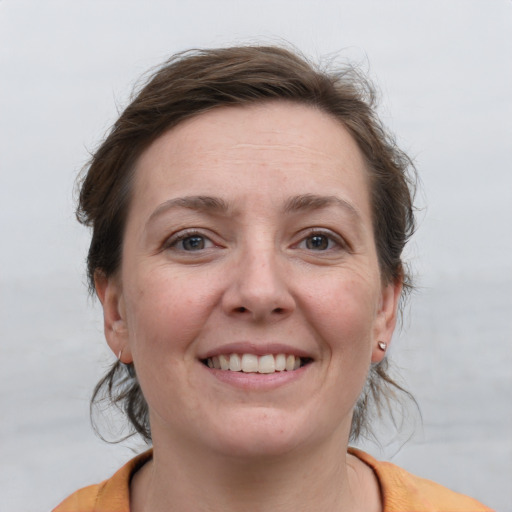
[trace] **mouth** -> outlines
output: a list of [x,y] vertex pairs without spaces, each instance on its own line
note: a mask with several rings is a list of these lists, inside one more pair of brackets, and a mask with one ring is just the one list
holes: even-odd
[[201,360],[202,363],[210,368],[223,371],[236,372],[266,374],[272,374],[278,372],[291,372],[310,364],[313,360],[307,357],[299,357],[295,355],[282,353],[278,354],[267,354],[259,356],[255,354],[247,353],[242,354],[234,353],[229,354],[221,354]]

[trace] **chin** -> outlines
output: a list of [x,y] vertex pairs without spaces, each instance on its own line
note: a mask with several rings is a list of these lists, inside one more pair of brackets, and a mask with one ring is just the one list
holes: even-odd
[[252,459],[278,457],[303,448],[314,441],[310,423],[298,421],[291,418],[289,412],[272,410],[268,408],[258,408],[257,410],[245,411],[243,417],[233,418],[224,424],[222,430],[213,439],[215,450],[228,456],[241,457]]

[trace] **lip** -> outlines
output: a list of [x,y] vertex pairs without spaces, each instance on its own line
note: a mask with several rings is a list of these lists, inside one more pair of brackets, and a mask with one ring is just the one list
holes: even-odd
[[314,360],[315,359],[311,353],[288,344],[274,343],[235,342],[218,346],[198,355],[198,360],[204,360],[215,356],[235,354],[253,354],[258,356],[262,356],[270,354],[275,355],[280,354],[293,355],[301,358]]
[[311,363],[292,371],[284,371],[267,374],[251,373],[238,372],[226,370],[222,370],[211,368],[201,363],[201,367],[213,377],[218,380],[233,387],[246,391],[269,391],[299,380],[307,373],[312,365]]

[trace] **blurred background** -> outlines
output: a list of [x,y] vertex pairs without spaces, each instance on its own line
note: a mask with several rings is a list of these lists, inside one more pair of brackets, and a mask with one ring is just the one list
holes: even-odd
[[415,160],[422,180],[418,196],[419,229],[406,255],[418,284],[390,354],[420,405],[424,423],[407,416],[405,433],[392,439],[383,431],[380,444],[362,443],[365,449],[505,512],[512,511],[512,99],[512,2],[508,0],[307,0],[260,0],[256,2],[231,0],[105,1],[0,0],[0,378],[0,508],[16,512],[48,511],[73,490],[106,478],[142,446],[135,441],[111,446],[98,439],[89,425],[88,402],[93,386],[114,358],[104,343],[99,305],[87,296],[84,271],[89,232],[74,220],[73,188],[77,174],[127,101],[137,77],[175,52],[193,47],[208,47],[253,42],[290,42],[312,58],[356,62],[377,84],[381,97],[380,115]]

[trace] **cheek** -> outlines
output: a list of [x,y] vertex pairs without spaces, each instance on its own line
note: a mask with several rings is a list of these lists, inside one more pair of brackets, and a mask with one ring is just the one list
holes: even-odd
[[359,279],[339,280],[330,279],[328,284],[323,289],[323,293],[316,292],[309,302],[309,323],[315,330],[315,334],[323,348],[321,352],[325,371],[322,378],[328,399],[318,404],[318,417],[323,413],[323,408],[327,406],[335,424],[342,424],[349,415],[363,388],[367,377],[371,362],[373,331],[376,310],[374,288]]
[[330,340],[332,344],[343,346],[345,350],[361,348],[362,344],[371,343],[371,335],[376,315],[376,295],[372,286],[366,281],[359,279],[336,280],[331,279],[321,293],[315,292],[315,298],[311,302],[316,320],[316,325],[325,333],[325,337]]
[[129,323],[129,341],[138,378],[142,391],[151,411],[158,416],[178,418],[186,403],[194,410],[193,402],[201,394],[191,392],[197,385],[191,376],[190,369],[196,363],[194,348],[210,316],[213,305],[213,291],[199,287],[197,282],[187,277],[166,276],[162,273],[153,272],[139,277],[138,282],[132,281],[127,291],[127,316]]
[[128,291],[127,310],[127,317],[130,334],[130,341],[135,358],[154,359],[161,357],[165,353],[170,357],[176,358],[185,356],[187,350],[197,337],[209,316],[215,300],[215,294],[213,290],[204,288],[204,280],[202,285],[187,276],[166,276],[161,273],[153,272],[134,282]]

